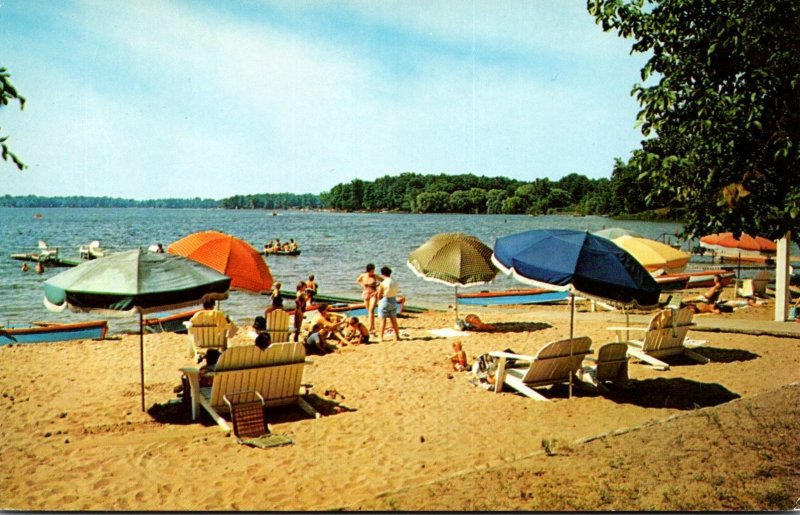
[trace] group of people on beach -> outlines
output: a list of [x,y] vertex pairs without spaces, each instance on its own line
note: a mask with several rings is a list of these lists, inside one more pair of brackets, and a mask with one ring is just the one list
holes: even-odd
[[281,243],[280,239],[274,239],[276,240],[271,240],[266,244],[264,246],[264,253],[287,252],[297,251],[299,247],[293,238],[287,242]]
[[[381,268],[380,274],[375,273],[375,265],[370,263],[357,279],[357,283],[362,286],[362,298],[368,314],[369,327],[355,316],[343,317],[331,311],[326,303],[315,304],[314,300],[319,288],[314,274],[309,274],[306,280],[300,280],[295,286],[292,341],[303,341],[308,353],[317,354],[328,354],[335,350],[329,340],[334,340],[341,346],[372,343],[371,336],[382,342],[389,320],[396,342],[401,339],[397,317],[399,284],[392,277],[392,270],[387,265]],[[248,332],[255,345],[264,350],[270,346],[271,342],[267,321],[272,311],[284,309],[284,295],[281,282],[275,282],[272,286],[268,302],[263,314],[256,317]],[[237,332],[237,327],[229,317],[217,309],[214,301],[208,301],[192,319],[193,324],[196,317],[207,319],[212,318],[232,336]],[[212,366],[219,352],[206,355],[206,366]],[[305,312],[313,308],[316,312],[309,322],[305,322]],[[379,333],[376,331],[375,314],[376,310],[381,321]]]

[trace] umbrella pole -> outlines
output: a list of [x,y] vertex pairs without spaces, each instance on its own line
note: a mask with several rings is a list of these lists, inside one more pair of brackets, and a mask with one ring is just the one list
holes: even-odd
[[[574,321],[574,296],[572,292],[570,292],[570,358],[573,353],[573,343]],[[573,380],[573,375],[571,370],[569,376],[569,389],[568,398],[572,398]]]
[[457,297],[458,291],[458,287],[456,284],[455,289],[455,311],[456,325],[457,323],[459,318],[458,315],[458,295]]
[[143,342],[143,315],[141,311],[139,313],[139,336],[140,358],[140,372],[141,394],[141,400],[142,412],[146,411],[145,406],[144,374],[144,360],[143,355],[144,351]]

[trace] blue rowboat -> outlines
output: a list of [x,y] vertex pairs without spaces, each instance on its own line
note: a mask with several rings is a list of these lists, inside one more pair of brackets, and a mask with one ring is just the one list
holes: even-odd
[[565,291],[556,291],[540,289],[533,289],[531,290],[516,290],[458,294],[458,301],[460,304],[485,306],[496,305],[531,304],[557,302],[562,301],[568,298],[569,293]]
[[0,327],[0,345],[19,343],[37,343],[89,339],[103,339],[107,331],[107,320],[102,320],[64,324],[58,323],[36,322],[30,327],[16,327],[10,326]]

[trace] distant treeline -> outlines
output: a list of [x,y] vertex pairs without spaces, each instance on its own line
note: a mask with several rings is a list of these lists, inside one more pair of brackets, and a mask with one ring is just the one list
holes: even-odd
[[638,169],[617,159],[611,178],[590,179],[575,172],[555,181],[545,178],[529,182],[503,177],[489,177],[466,174],[461,175],[404,173],[397,176],[385,176],[370,182],[358,179],[336,185],[330,191],[319,194],[267,193],[232,196],[221,200],[205,199],[172,199],[138,200],[103,197],[69,196],[65,197],[11,196],[0,197],[0,207],[143,207],[176,208],[270,209],[323,208],[348,211],[403,211],[421,213],[525,214],[531,215],[565,213],[623,216],[639,213],[650,213],[657,218],[680,216],[682,210],[667,198],[655,194],[658,190],[641,182]]
[[424,213],[517,214],[549,214],[566,212],[579,214],[620,215],[643,212],[655,208],[675,207],[656,198],[652,206],[648,206],[645,199],[652,191],[638,181],[638,171],[617,159],[611,179],[593,179],[574,173],[555,181],[544,178],[528,182],[501,177],[490,178],[471,174],[457,175],[425,175],[414,173],[404,173],[397,176],[385,176],[371,182],[355,179],[349,183],[337,185],[329,191],[320,195],[322,206],[340,210],[359,211],[394,210]]
[[277,209],[308,208],[313,209],[323,207],[321,204],[320,196],[313,194],[271,193],[262,193],[264,194],[241,195],[226,198],[221,201],[221,207],[228,209]]
[[56,207],[81,208],[126,208],[130,207],[141,208],[217,208],[221,207],[220,201],[212,199],[202,199],[198,198],[188,199],[167,199],[139,200],[105,197],[74,196],[54,197],[46,197],[29,195],[25,196],[17,196],[5,195],[0,198],[0,207],[31,207],[35,208]]

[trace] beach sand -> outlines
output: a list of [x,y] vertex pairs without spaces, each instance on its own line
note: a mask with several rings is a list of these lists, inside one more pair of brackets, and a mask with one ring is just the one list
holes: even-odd
[[[435,336],[430,330],[453,327],[453,311],[408,315],[399,320],[408,340],[345,348],[328,356],[311,356],[303,380],[312,386],[310,398],[326,415],[314,420],[295,408],[273,409],[268,416],[272,432],[290,435],[295,444],[263,450],[240,445],[205,416],[192,423],[173,401],[182,366],[186,366],[186,335],[145,335],[145,381],[149,413],[141,412],[138,335],[113,336],[105,340],[0,347],[0,407],[4,416],[0,429],[0,508],[24,510],[668,510],[788,510],[800,496],[800,339],[691,331],[688,338],[706,341],[698,350],[714,360],[704,365],[678,358],[666,372],[635,363],[630,366],[631,385],[603,394],[579,386],[570,400],[565,385],[539,390],[553,402],[538,402],[510,392],[495,393],[470,385],[468,373],[451,372],[447,359],[454,339]],[[471,309],[461,305],[461,316],[473,311],[499,331],[459,337],[471,361],[481,353],[509,348],[519,353],[534,354],[545,342],[569,336],[569,311],[565,305]],[[594,350],[615,337],[606,327],[625,319],[620,313],[577,311],[574,334],[591,336]],[[712,316],[770,320],[773,306],[769,304]],[[333,388],[342,395],[333,400],[324,395]]]

